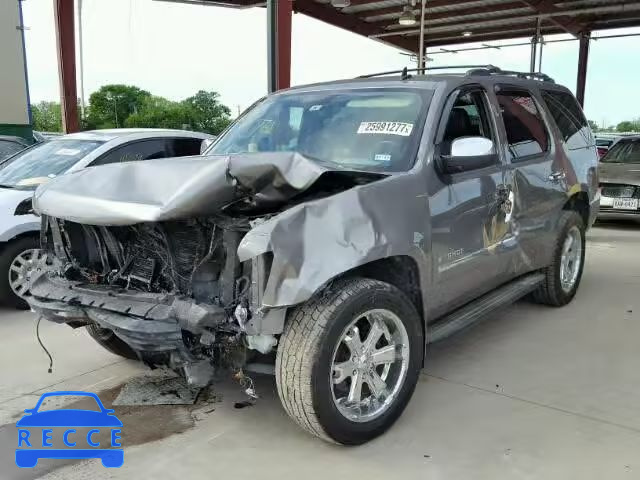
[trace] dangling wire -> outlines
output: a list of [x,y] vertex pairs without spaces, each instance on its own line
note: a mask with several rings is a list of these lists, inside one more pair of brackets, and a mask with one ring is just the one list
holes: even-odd
[[39,330],[40,323],[43,317],[42,318],[42,314],[38,319],[36,329],[36,333],[37,339],[41,347],[47,355],[49,358],[50,363],[49,364],[48,373],[52,374],[53,360],[52,356],[50,353],[43,343],[40,337]]

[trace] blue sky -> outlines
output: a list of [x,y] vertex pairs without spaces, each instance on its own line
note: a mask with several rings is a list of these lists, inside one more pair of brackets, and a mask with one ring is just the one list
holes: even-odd
[[[136,85],[171,99],[185,98],[200,89],[216,90],[233,110],[243,109],[266,93],[266,14],[263,8],[240,10],[167,3],[150,0],[84,0],[83,26],[84,30],[84,75],[86,97],[105,83],[126,83]],[[396,49],[298,14],[293,23],[292,82],[298,84],[356,76],[363,73],[402,68],[410,61]],[[592,41],[585,108],[588,118],[608,125],[640,117],[640,96],[638,92],[640,37]],[[33,101],[58,99],[58,84],[52,0],[28,0],[23,3],[25,25],[30,28],[26,33],[27,57],[31,97]],[[513,47],[496,50],[432,56],[435,64],[491,63],[507,69],[529,70],[529,47]],[[542,70],[575,91],[578,47],[577,41],[545,45]],[[601,35],[640,32],[640,28],[597,33]],[[514,42],[491,42],[497,45]]]

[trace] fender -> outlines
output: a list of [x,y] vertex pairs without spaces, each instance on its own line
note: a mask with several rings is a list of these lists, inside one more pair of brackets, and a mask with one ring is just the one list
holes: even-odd
[[421,176],[396,175],[380,181],[359,186],[332,196],[298,205],[254,227],[243,239],[238,248],[239,261],[246,261],[267,253],[272,253],[273,259],[262,299],[262,307],[274,308],[290,306],[304,302],[335,277],[364,264],[391,256],[406,255],[416,260],[423,289],[428,285],[430,240],[428,200],[420,181]]
[[36,222],[32,222],[24,223],[16,225],[0,234],[0,242],[8,242],[21,234],[33,232],[35,234],[39,234],[40,230],[40,222],[38,221]]

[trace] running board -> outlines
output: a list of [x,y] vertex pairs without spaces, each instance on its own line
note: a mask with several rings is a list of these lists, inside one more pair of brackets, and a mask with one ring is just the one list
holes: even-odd
[[447,337],[484,319],[488,314],[501,307],[514,302],[535,290],[544,280],[544,273],[534,273],[519,278],[471,302],[438,320],[428,328],[429,343],[434,343]]

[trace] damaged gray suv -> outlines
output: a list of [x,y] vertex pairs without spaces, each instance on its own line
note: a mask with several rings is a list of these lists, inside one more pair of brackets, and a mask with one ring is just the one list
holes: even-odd
[[561,307],[572,300],[580,283],[585,257],[585,232],[598,214],[597,149],[585,118],[572,93],[545,76],[502,71],[490,66],[462,73],[410,76],[409,72],[293,88],[264,98],[237,120],[202,156],[108,165],[65,175],[37,188],[33,206],[42,218],[42,247],[57,258],[59,266],[34,281],[28,302],[44,319],[86,328],[99,343],[116,354],[139,359],[150,367],[169,366],[195,385],[208,384],[216,372],[274,371],[280,398],[288,414],[304,429],[324,439],[343,444],[361,444],[383,433],[401,415],[415,388],[421,368],[428,360],[425,346],[475,322],[495,308],[528,295],[540,303]]

